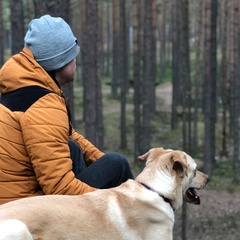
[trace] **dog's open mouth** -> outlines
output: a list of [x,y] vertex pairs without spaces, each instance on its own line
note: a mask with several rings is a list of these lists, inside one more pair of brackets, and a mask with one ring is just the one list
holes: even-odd
[[200,198],[197,192],[194,188],[189,188],[186,193],[188,200],[188,201],[197,205],[200,205]]

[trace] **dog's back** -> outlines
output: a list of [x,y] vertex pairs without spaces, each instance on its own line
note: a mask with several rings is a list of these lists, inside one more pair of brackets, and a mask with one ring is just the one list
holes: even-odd
[[[124,239],[172,239],[160,236],[171,236],[174,219],[173,212],[169,204],[155,193],[146,189],[145,187],[133,180],[129,180],[120,186],[112,189],[100,190],[79,196],[64,196],[58,195],[42,196],[19,200],[0,206],[0,219],[12,218],[16,217],[27,225],[33,236],[39,237],[45,239],[81,239],[113,239],[117,240]],[[8,238],[12,240],[18,238]],[[20,238],[24,240],[29,238]]]
[[[129,180],[120,186],[112,189],[100,190],[79,196],[67,196],[55,195],[36,197],[14,201],[0,206],[0,219],[13,218],[17,218],[26,224],[33,237],[38,237],[42,239],[101,239],[108,240],[113,239],[117,240],[124,239],[134,240],[147,239],[172,239],[169,237],[161,238],[161,236],[171,236],[174,218],[173,212],[171,206],[155,193],[146,189],[145,187],[133,180]],[[19,238],[23,240],[28,238]],[[9,239],[14,240],[18,238]]]
[[[49,195],[27,198],[0,205],[0,221],[6,219],[19,219],[23,224],[13,221],[12,228],[17,229],[19,238],[13,237],[9,233],[9,238],[0,237],[0,240],[32,239],[25,225],[26,224],[33,237],[33,238],[46,240],[57,239],[84,239],[121,240],[125,239],[132,240],[138,240],[142,239],[149,240],[155,239],[164,240],[172,240],[172,232],[174,221],[174,211],[179,208],[182,204],[183,199],[189,203],[200,205],[200,198],[196,190],[201,189],[207,184],[208,178],[206,175],[196,169],[196,164],[190,156],[181,151],[165,150],[161,148],[152,149],[147,153],[139,157],[140,160],[146,160],[146,165],[142,172],[137,176],[135,180],[129,180],[116,188],[99,190],[79,196],[53,195]],[[21,234],[27,234],[22,238]],[[5,229],[9,229],[9,224]]]

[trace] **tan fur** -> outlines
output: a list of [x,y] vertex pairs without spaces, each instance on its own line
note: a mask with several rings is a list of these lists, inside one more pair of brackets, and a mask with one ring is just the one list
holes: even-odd
[[[51,195],[27,198],[11,202],[0,206],[0,220],[9,219],[17,219],[26,224],[34,239],[65,239],[69,240],[78,239],[112,239],[116,240],[121,239],[136,240],[140,239],[153,240],[171,240],[174,221],[174,210],[178,209],[182,204],[183,197],[188,202],[192,203],[193,201],[186,193],[188,188],[202,189],[207,183],[208,179],[206,175],[196,170],[196,164],[190,156],[181,151],[165,150],[161,148],[154,148],[145,154],[139,157],[139,160],[146,160],[146,165],[142,172],[137,176],[135,180],[129,180],[118,187],[104,190],[99,190],[79,196]],[[3,239],[0,232],[0,240]],[[15,237],[7,239],[18,239]],[[14,229],[14,222],[12,226]]]

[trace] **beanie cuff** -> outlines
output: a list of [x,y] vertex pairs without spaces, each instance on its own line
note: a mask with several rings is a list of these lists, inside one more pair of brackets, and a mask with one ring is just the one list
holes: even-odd
[[67,64],[77,57],[78,53],[78,49],[77,40],[76,43],[71,47],[64,52],[49,58],[41,59],[34,59],[47,71],[51,71],[59,69]]

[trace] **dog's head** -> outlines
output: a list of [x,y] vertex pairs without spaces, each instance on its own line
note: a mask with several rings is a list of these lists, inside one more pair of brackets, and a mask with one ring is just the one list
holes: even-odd
[[182,151],[159,148],[153,148],[143,155],[139,156],[139,160],[146,160],[146,165],[143,171],[138,175],[136,179],[137,181],[145,183],[161,195],[170,200],[175,210],[182,205],[182,199],[189,203],[200,204],[200,198],[196,190],[201,189],[205,187],[208,181],[208,176],[201,172],[197,170],[197,165],[193,159],[189,155]]

